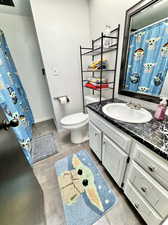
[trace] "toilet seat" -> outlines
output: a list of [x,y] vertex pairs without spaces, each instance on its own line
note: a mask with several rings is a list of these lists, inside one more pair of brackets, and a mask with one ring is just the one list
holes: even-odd
[[88,123],[88,114],[80,113],[74,113],[76,114],[69,115],[61,119],[61,123],[63,127],[64,125],[64,127],[68,128],[68,127],[72,129],[73,127],[75,128],[83,126]]

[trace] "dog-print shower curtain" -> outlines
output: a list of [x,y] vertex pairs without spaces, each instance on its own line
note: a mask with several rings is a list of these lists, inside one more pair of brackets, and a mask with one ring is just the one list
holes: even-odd
[[126,77],[125,88],[130,91],[143,93],[146,94],[159,96],[164,83],[168,68],[168,18],[157,23],[148,26],[142,29],[131,34],[130,37],[128,53],[128,64]]
[[2,31],[0,31],[0,106],[3,110],[8,120],[17,119],[19,120],[19,126],[13,129],[16,135],[25,155],[30,164],[31,164],[31,149],[32,129],[32,125],[34,122],[33,116],[24,90],[18,75],[17,72],[15,65],[13,61],[4,35]]

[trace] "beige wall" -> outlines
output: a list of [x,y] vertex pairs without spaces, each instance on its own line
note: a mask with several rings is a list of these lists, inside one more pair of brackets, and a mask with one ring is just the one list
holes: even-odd
[[[89,32],[89,18],[88,1],[86,0],[42,0],[31,0],[31,5],[35,24],[38,37],[43,60],[46,69],[48,82],[52,103],[54,110],[55,118],[57,127],[61,129],[60,122],[61,118],[69,114],[70,114],[82,111],[81,79],[80,68],[80,56],[79,47],[84,43],[90,39]],[[70,98],[70,103],[66,105],[62,105],[56,100],[53,99],[56,97],[63,96],[66,95]]]

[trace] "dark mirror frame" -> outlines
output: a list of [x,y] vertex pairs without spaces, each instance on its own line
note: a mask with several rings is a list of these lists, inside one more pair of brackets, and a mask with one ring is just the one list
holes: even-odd
[[160,1],[161,0],[153,0],[147,3],[144,3],[147,1],[143,0],[141,1],[140,1],[132,7],[130,8],[126,11],[125,22],[124,34],[122,51],[122,55],[120,71],[120,78],[119,83],[118,94],[135,98],[143,100],[148,101],[155,103],[159,103],[160,102],[160,98],[156,96],[148,95],[143,94],[129,91],[124,90],[123,87],[124,82],[125,78],[125,74],[127,70],[127,61],[128,57],[127,56],[127,52],[129,40],[129,31],[131,19],[132,16],[140,12],[146,8],[151,6],[151,5]]

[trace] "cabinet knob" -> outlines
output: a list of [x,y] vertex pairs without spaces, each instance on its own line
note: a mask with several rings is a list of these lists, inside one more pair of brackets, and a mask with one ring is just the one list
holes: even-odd
[[139,208],[139,204],[135,203],[134,205],[137,210]]
[[141,189],[145,194],[147,190],[147,188],[145,187],[141,187]]
[[150,172],[153,172],[157,169],[154,167],[148,166],[148,168]]
[[104,140],[103,144],[105,145],[106,143]]
[[95,133],[95,137],[96,136],[99,134]]

